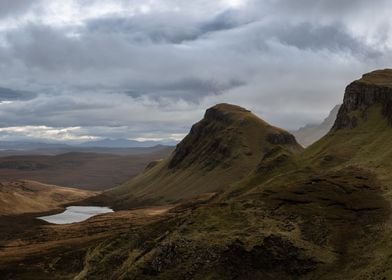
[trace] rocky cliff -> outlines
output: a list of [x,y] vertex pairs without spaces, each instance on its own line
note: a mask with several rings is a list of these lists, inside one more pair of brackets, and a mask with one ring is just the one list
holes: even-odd
[[361,79],[355,81],[348,85],[345,92],[343,104],[340,109],[335,123],[332,130],[347,128],[350,129],[356,127],[360,119],[366,119],[368,109],[373,106],[376,105],[380,106],[382,114],[392,124],[392,69],[385,69],[383,70],[379,70],[363,75]]

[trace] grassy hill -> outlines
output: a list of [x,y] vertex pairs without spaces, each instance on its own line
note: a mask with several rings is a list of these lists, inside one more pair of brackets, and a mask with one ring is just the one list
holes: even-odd
[[303,150],[292,135],[283,130],[268,124],[247,110],[238,106],[227,104],[219,104],[207,110],[203,119],[192,127],[189,134],[185,138],[176,148],[170,157],[147,170],[139,176],[105,194],[115,198],[116,204],[122,207],[144,204],[169,203],[191,198],[201,194],[210,193],[221,191],[231,183],[246,177],[267,158],[275,157],[279,154],[284,153],[291,156]]
[[96,194],[93,192],[62,187],[44,184],[38,182],[27,180],[18,180],[16,181],[4,181],[0,182],[0,215],[12,215],[26,213],[36,213],[60,209],[62,205],[73,202],[80,201]]

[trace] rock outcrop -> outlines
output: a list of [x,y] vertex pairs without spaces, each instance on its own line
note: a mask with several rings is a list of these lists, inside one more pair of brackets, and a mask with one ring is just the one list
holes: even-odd
[[234,162],[241,157],[251,157],[255,152],[257,157],[261,158],[262,154],[268,150],[267,145],[283,145],[290,149],[296,150],[300,150],[299,146],[294,136],[287,132],[270,125],[253,115],[250,111],[236,105],[224,104],[219,104],[207,110],[203,119],[191,127],[190,133],[185,138],[177,147],[169,163],[169,169],[182,168],[186,168],[194,164],[210,170],[220,166],[229,167],[233,166]]
[[387,118],[390,123],[392,123],[392,69],[385,69],[383,70],[379,70],[363,75],[363,77],[347,86],[344,97],[344,102],[340,109],[335,123],[333,127],[333,130],[345,128],[351,129],[356,127],[360,119],[366,118],[367,109],[372,106],[378,104],[381,108],[383,116]]

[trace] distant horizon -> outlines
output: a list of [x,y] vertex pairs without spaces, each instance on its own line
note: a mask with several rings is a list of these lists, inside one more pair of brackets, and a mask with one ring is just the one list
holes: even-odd
[[[85,143],[104,141],[106,140],[111,141],[115,141],[124,140],[133,141],[141,143],[151,142],[162,143],[170,143],[170,145],[174,143],[179,143],[188,133],[179,134],[175,134],[176,138],[116,138],[108,136],[104,137],[98,137],[100,136],[92,137],[88,137],[88,139],[68,139],[44,138],[29,138],[22,134],[20,138],[4,139],[0,138],[0,143],[3,142],[37,143],[58,144],[75,145],[79,145]],[[308,127],[317,126],[321,124],[335,108],[341,104],[336,104],[331,110],[320,122],[309,123],[299,127],[293,130],[288,130],[292,132]],[[45,127],[49,130],[50,128]],[[0,127],[0,132],[2,130]]]
[[152,140],[146,139],[141,140],[141,139],[114,138],[100,138],[88,140],[78,141],[77,140],[71,141],[51,139],[41,138],[37,138],[35,139],[27,139],[5,140],[0,140],[0,143],[31,143],[54,144],[77,145],[79,145],[88,143],[92,143],[106,141],[126,141],[138,143],[155,143],[158,145],[162,143],[177,143],[181,141],[181,138],[180,140],[170,139],[156,139]]

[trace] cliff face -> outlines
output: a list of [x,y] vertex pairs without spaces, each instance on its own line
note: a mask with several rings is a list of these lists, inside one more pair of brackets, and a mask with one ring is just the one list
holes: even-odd
[[344,102],[340,109],[335,123],[332,130],[347,128],[350,129],[356,127],[360,119],[367,117],[367,109],[374,105],[379,105],[381,108],[382,115],[387,118],[390,123],[392,123],[392,69],[387,69],[383,70],[379,70],[363,75],[363,77],[347,86],[344,97]]
[[193,125],[188,135],[178,145],[169,164],[169,169],[180,168],[185,168],[193,164],[202,163],[205,167],[209,166],[213,168],[221,163],[230,159],[236,153],[235,149],[241,141],[238,136],[231,133],[232,129],[238,129],[242,122],[246,122],[246,116],[251,112],[238,106],[226,104],[219,104],[207,110],[203,119],[199,122]]

